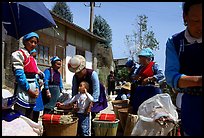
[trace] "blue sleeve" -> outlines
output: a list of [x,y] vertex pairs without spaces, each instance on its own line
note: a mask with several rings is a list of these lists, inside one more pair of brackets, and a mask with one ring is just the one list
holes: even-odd
[[93,87],[93,94],[92,95],[94,100],[93,101],[93,102],[97,102],[99,100],[100,90],[100,82],[99,81],[98,74],[94,71],[93,70],[91,78]]
[[63,86],[62,77],[62,76],[60,74],[60,86],[59,86],[62,93]]
[[16,80],[18,84],[22,90],[27,91],[31,88],[30,87],[25,75],[24,70],[20,69],[16,69],[15,72],[15,74]]
[[49,69],[45,69],[44,74],[45,74],[44,81],[44,87],[45,89],[49,89],[49,85],[50,77],[50,73]]
[[179,78],[185,74],[181,74],[179,73],[180,67],[180,65],[179,58],[176,52],[174,44],[172,39],[168,39],[166,45],[166,53],[165,70],[165,76],[167,84],[176,89],[178,89],[178,80],[181,79]]
[[157,80],[157,82],[158,82],[164,79],[164,75],[162,71],[162,70],[156,62],[153,66],[154,74],[153,78],[154,76]]
[[78,89],[77,80],[74,74],[72,82],[72,97],[76,95],[77,93],[78,95]]

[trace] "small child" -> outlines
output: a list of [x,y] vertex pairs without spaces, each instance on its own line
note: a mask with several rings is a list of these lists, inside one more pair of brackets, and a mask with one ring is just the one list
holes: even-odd
[[77,102],[77,115],[79,119],[78,124],[78,135],[83,136],[91,136],[89,135],[90,119],[90,108],[92,104],[93,100],[93,97],[87,92],[89,89],[89,84],[87,82],[83,81],[82,81],[79,86],[79,93],[73,97],[72,98],[71,100],[67,100],[64,102],[63,103],[57,102],[56,106],[60,108],[64,106],[66,106],[72,103]]

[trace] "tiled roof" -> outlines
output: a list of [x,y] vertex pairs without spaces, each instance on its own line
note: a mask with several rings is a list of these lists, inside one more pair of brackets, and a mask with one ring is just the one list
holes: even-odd
[[90,32],[75,24],[61,17],[55,13],[51,11],[50,12],[54,19],[58,18],[56,19],[59,19],[57,21],[61,20],[63,22],[59,22],[79,32],[81,32],[86,35],[97,40],[101,42],[105,42],[106,40],[103,38],[93,34],[93,33]]

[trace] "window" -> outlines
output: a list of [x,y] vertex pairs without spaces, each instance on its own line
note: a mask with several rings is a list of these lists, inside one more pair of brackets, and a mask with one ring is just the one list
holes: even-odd
[[36,48],[38,55],[37,53],[36,59],[39,64],[49,65],[49,47],[40,45],[39,44]]

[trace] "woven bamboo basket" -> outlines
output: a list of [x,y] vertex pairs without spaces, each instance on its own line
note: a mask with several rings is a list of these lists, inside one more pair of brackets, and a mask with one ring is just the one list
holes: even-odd
[[119,120],[118,109],[124,108],[127,108],[129,103],[129,100],[113,100],[112,103],[113,108],[115,115],[116,113],[116,118],[118,118]]
[[[118,110],[119,109],[127,108],[129,104],[129,100],[114,100],[110,103],[112,103],[113,109],[116,116],[116,118],[120,120]],[[123,131],[123,129],[120,122],[118,126],[118,131]]]
[[78,119],[77,117],[73,117],[73,121],[71,123],[67,124],[55,124],[43,123],[43,124],[45,131],[45,135],[48,136],[75,136],[77,135]]
[[95,118],[91,121],[93,121],[93,127],[95,131],[95,136],[116,136],[117,132],[118,124],[120,120],[119,119],[115,119],[117,120],[113,122],[109,121],[100,121]]
[[120,108],[122,109],[118,109],[118,113],[121,126],[124,132],[126,124],[128,115],[128,108]]
[[137,122],[139,117],[137,116],[139,115],[136,115],[128,113],[127,120],[126,118],[126,123],[123,136],[131,136],[132,131]]

